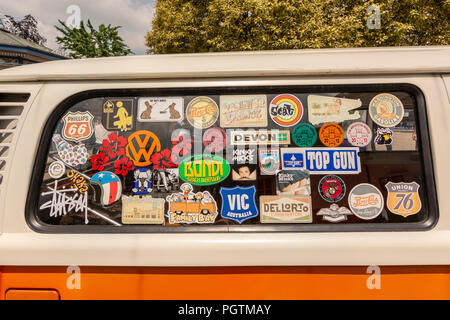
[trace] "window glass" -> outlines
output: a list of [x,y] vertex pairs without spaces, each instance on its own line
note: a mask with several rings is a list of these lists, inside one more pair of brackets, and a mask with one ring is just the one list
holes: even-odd
[[416,95],[406,90],[361,91],[349,86],[344,90],[303,90],[299,88],[195,89],[121,92],[94,96],[65,107],[48,137],[47,154],[39,174],[41,179],[35,216],[42,225],[64,226],[68,232],[73,226],[98,227],[115,226],[123,229],[146,232],[219,230],[219,226],[241,231],[264,230],[312,230],[347,230],[348,226],[378,230],[390,225],[399,227],[423,222],[430,218],[427,187],[434,184],[424,178],[424,156],[430,150],[422,150]]

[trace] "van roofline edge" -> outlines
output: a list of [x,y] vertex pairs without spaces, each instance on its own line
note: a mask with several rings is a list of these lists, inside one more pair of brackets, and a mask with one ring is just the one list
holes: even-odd
[[233,52],[153,55],[130,56],[52,61],[11,68],[0,71],[0,82],[35,81],[103,80],[134,80],[174,78],[198,78],[245,77],[278,76],[316,76],[370,74],[441,74],[450,72],[450,46],[427,46],[423,47],[400,47],[321,49]]

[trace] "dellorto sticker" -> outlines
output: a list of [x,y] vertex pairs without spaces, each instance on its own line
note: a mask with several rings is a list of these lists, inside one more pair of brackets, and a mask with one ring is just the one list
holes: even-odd
[[201,129],[205,129],[211,127],[217,120],[219,116],[219,109],[216,103],[212,98],[204,96],[200,96],[195,98],[190,101],[186,108],[186,118],[193,127]]
[[243,128],[248,127],[267,127],[267,102],[266,95],[225,95],[220,97],[220,126],[224,128],[239,127]]
[[227,188],[221,187],[219,192],[222,198],[222,202],[221,215],[222,218],[232,220],[237,222],[240,224],[245,221],[249,219],[257,217],[259,213],[256,204],[255,196],[256,192],[255,186],[247,187],[240,187],[238,186],[233,188]]
[[361,100],[339,98],[327,96],[309,95],[307,99],[308,105],[308,114],[309,122],[314,125],[329,122],[342,122],[346,120],[352,120],[359,119],[360,115],[358,111],[349,112],[362,106]]
[[138,101],[138,107],[137,118],[139,122],[181,122],[184,118],[184,99],[181,97],[141,97]]
[[149,196],[127,196],[123,195],[122,198],[122,224],[164,224],[164,212],[165,200],[161,198],[153,198]]
[[303,106],[300,100],[296,96],[289,94],[282,94],[275,97],[271,102],[269,110],[270,110],[270,115],[273,121],[277,124],[284,127],[290,127],[298,123],[302,119],[303,115]]
[[103,104],[103,111],[102,122],[104,127],[109,130],[113,130],[128,131],[134,129],[134,120],[135,112],[134,99],[131,98],[127,99],[107,99]]
[[356,122],[351,124],[350,124],[348,128],[347,129],[347,139],[350,144],[357,147],[364,147],[368,145],[371,141],[372,137],[372,131],[367,124],[366,124],[362,122]]
[[348,203],[351,210],[356,216],[362,219],[366,220],[370,220],[375,218],[382,212],[384,205],[384,200],[382,195],[379,189],[372,185],[367,183],[362,183],[354,187],[350,192],[348,198]]
[[93,134],[93,122],[94,116],[88,111],[82,112],[78,111],[76,112],[69,112],[62,118],[64,125],[62,130],[62,134],[63,138],[67,140],[76,142],[89,139]]
[[395,214],[400,215],[406,218],[411,215],[417,214],[421,209],[422,205],[418,191],[420,186],[417,182],[406,183],[402,182],[398,183],[388,182],[385,186],[388,192],[387,201],[387,207],[389,211]]
[[195,155],[182,161],[179,165],[179,176],[184,181],[191,184],[201,186],[210,185],[219,183],[227,178],[230,172],[230,167],[226,160],[216,155]]
[[167,215],[169,224],[191,224],[195,223],[202,224],[213,224],[218,214],[216,201],[214,199],[208,191],[193,193],[193,186],[187,183],[183,183],[180,187],[181,192],[169,195],[166,199],[169,205],[169,207]]
[[260,196],[260,219],[261,223],[312,223],[311,202],[311,198],[308,196]]
[[281,145],[290,144],[290,130],[247,130],[249,131],[241,130],[236,130],[231,132],[231,145]]
[[394,127],[399,124],[402,120],[404,115],[404,108],[402,103],[399,98],[391,94],[385,93],[376,95],[370,102],[369,105],[369,112],[370,116],[374,122],[380,126],[385,127]]

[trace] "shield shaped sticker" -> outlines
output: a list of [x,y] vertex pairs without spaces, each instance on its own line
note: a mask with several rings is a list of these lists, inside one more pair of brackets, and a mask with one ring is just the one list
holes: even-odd
[[222,187],[220,190],[220,194],[222,198],[222,203],[221,214],[222,218],[229,219],[237,222],[240,224],[244,221],[258,216],[259,212],[256,206],[255,197],[256,190],[255,186],[247,187],[239,187],[227,188]]
[[420,186],[417,182],[407,183],[402,182],[400,183],[396,183],[388,182],[385,186],[388,192],[387,201],[387,208],[393,213],[405,217],[416,214],[421,210],[421,201],[418,192]]

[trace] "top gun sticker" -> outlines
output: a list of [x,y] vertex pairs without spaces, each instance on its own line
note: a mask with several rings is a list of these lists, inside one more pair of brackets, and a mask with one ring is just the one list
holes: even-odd
[[200,96],[195,98],[190,101],[186,108],[186,118],[191,125],[196,128],[201,129],[205,129],[211,127],[217,120],[219,115],[219,111],[218,107],[216,103],[213,99],[204,96]]
[[184,102],[183,98],[179,97],[144,97],[138,99],[138,109],[137,118],[139,122],[181,122],[184,118]]
[[407,216],[416,214],[420,211],[422,206],[420,198],[418,192],[420,186],[417,182],[407,183],[402,182],[400,183],[396,183],[388,182],[385,186],[388,192],[387,201],[387,207],[389,211],[395,214],[400,215],[406,218]]
[[272,100],[270,106],[270,115],[273,121],[277,124],[284,127],[289,127],[294,125],[298,123],[302,119],[303,113],[303,107],[301,101],[296,97],[292,95],[288,94],[279,95]]
[[69,112],[61,119],[65,122],[62,131],[62,135],[64,139],[77,142],[89,139],[93,133],[93,122],[94,116],[88,111],[82,112],[79,111],[75,112]]
[[309,122],[314,125],[329,122],[342,122],[346,120],[351,120],[360,119],[359,111],[349,112],[362,106],[361,100],[339,98],[326,96],[309,95],[307,100],[308,104],[308,112]]
[[312,174],[359,174],[361,171],[361,167],[359,155],[358,156],[359,149],[358,147],[324,148],[317,147],[319,148],[297,148],[297,153],[303,152],[304,165],[303,168],[307,170]]
[[399,124],[402,120],[404,115],[404,108],[402,102],[395,96],[391,94],[384,93],[376,95],[370,102],[369,105],[369,112],[370,116],[374,122],[380,126],[385,127],[394,127]]
[[103,112],[102,123],[105,128],[109,130],[113,130],[128,131],[134,129],[134,122],[133,120],[135,111],[134,108],[134,99],[128,98],[130,99],[110,99],[106,100],[103,104]]
[[267,127],[267,101],[265,95],[227,95],[225,96],[220,96],[220,126],[224,128],[239,127],[243,128],[248,127]]

